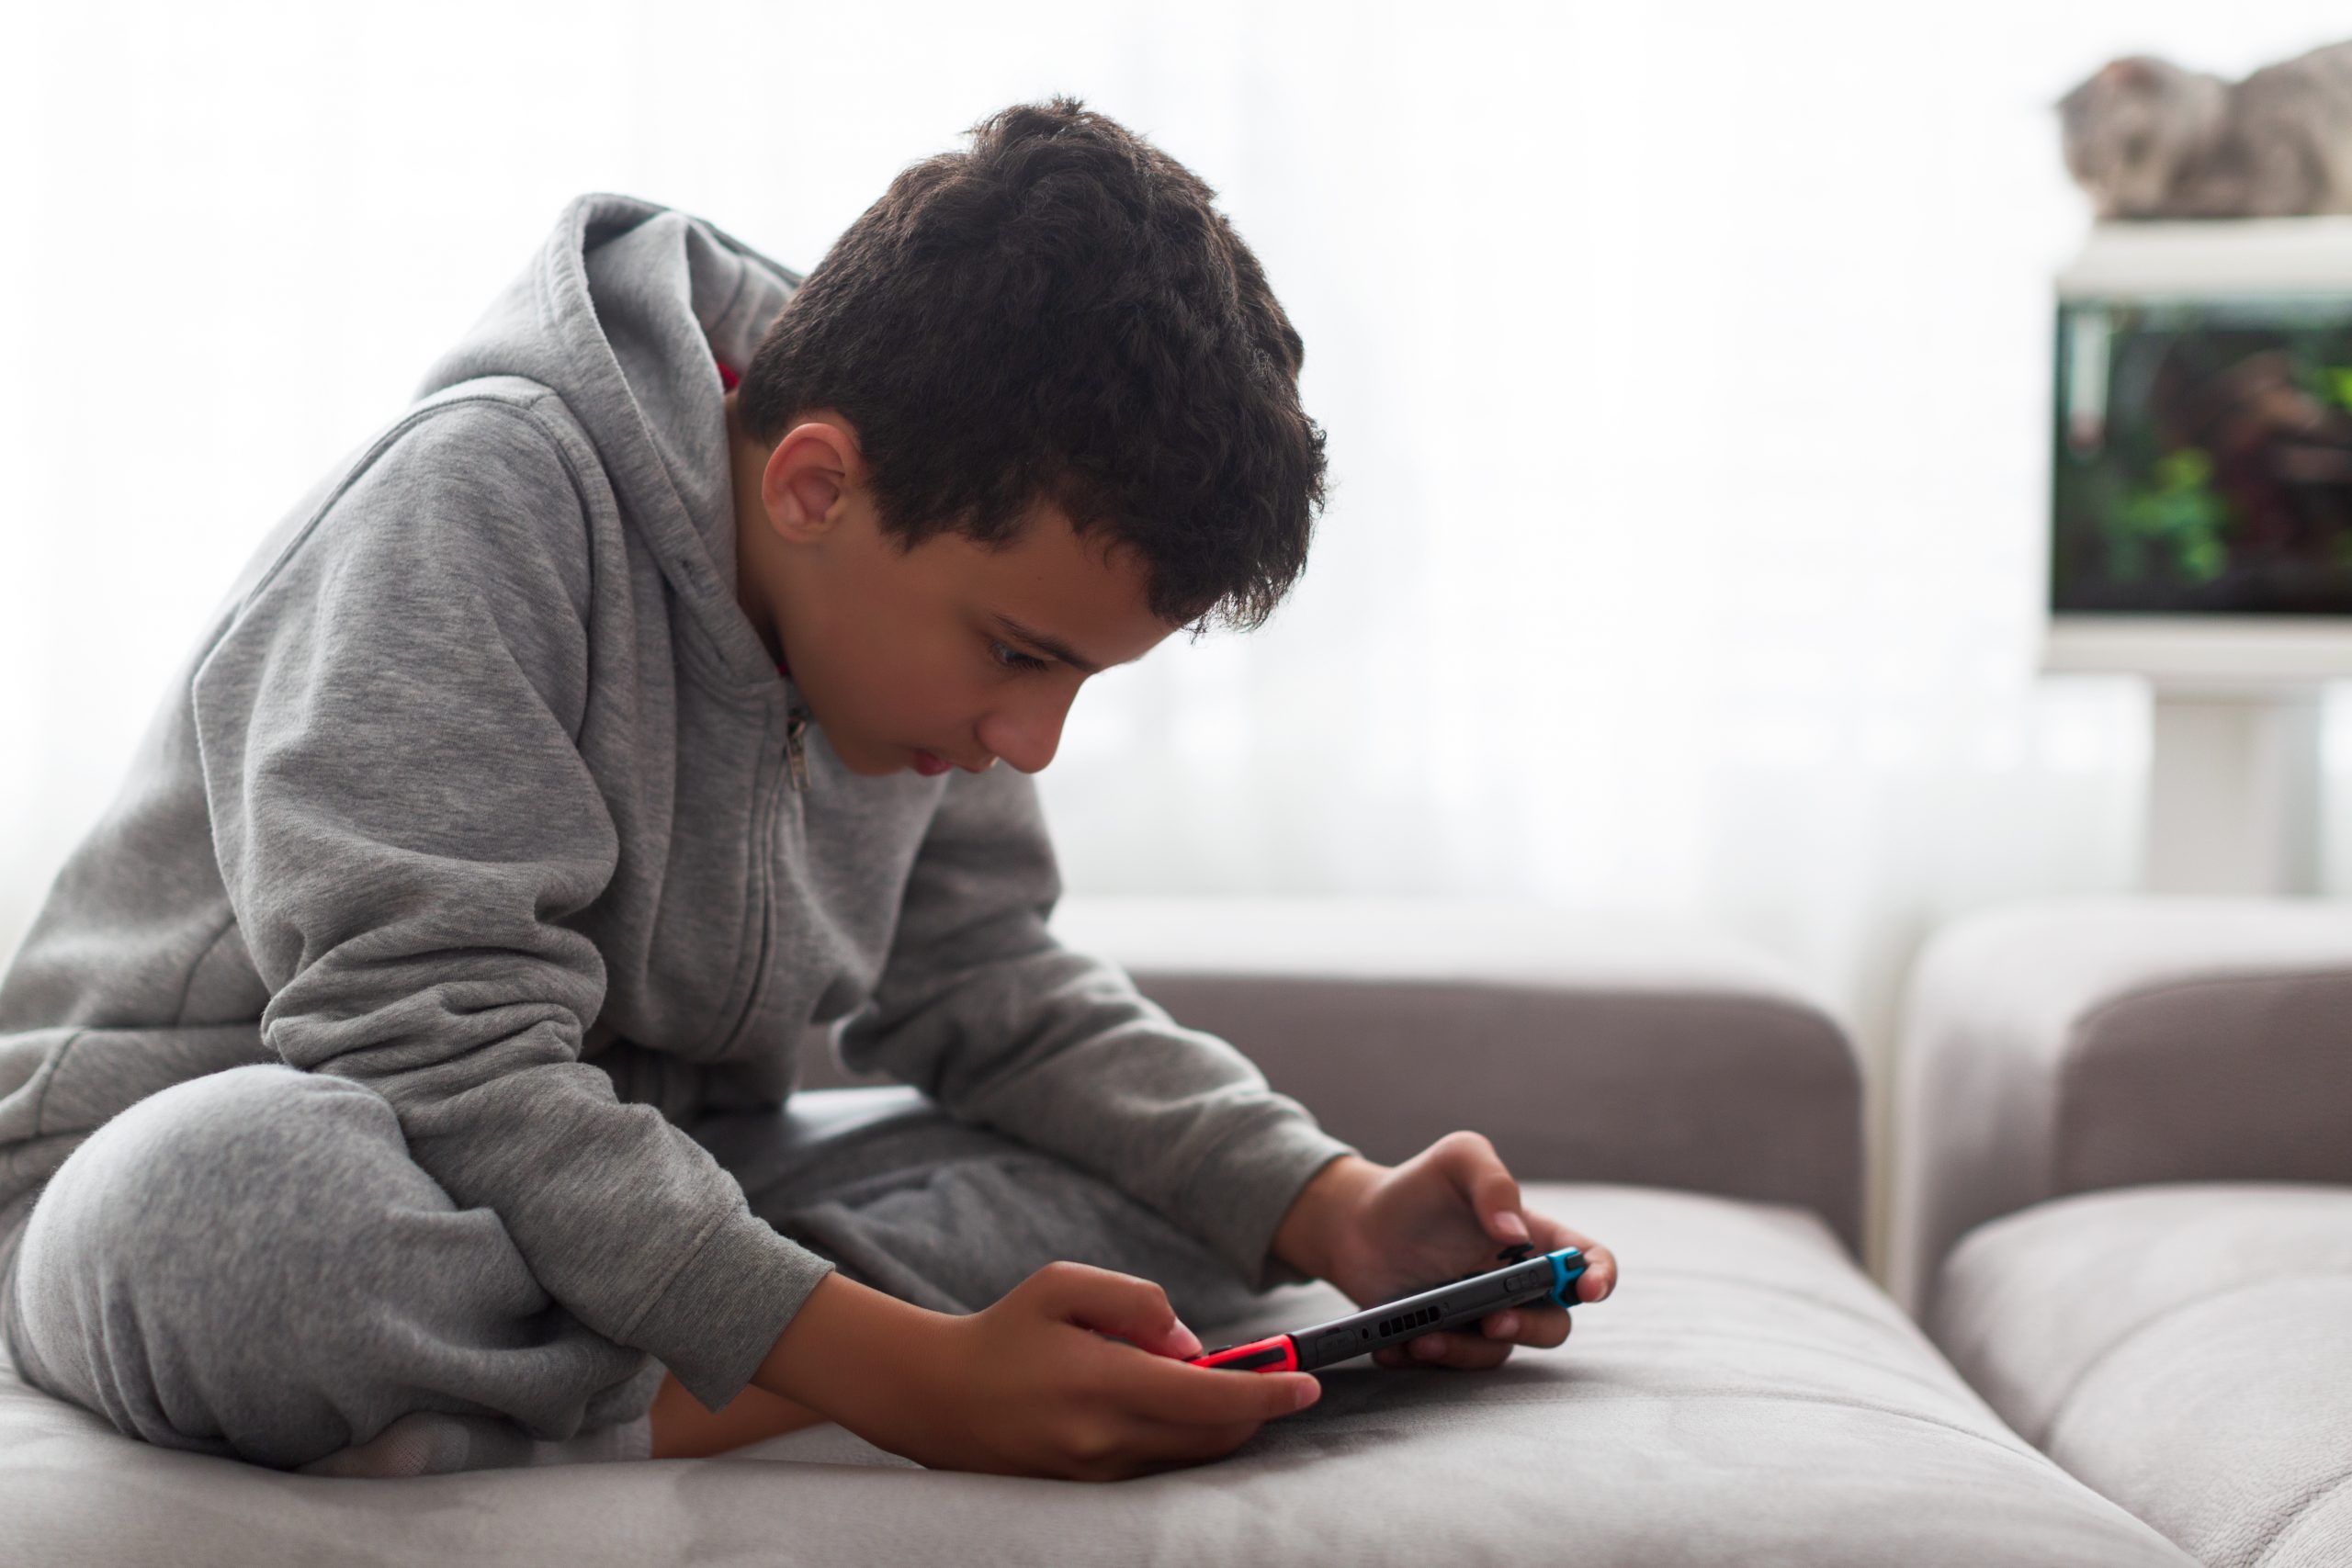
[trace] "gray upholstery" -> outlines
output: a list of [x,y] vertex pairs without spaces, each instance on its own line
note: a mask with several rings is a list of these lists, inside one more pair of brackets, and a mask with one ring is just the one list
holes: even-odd
[[1928,1315],[1937,1262],[1974,1224],[2052,1197],[2143,1182],[2229,1179],[2352,1183],[2352,903],[2138,898],[2041,904],[1974,917],[1938,934],[1915,971],[1902,1041],[1894,1138],[1892,1284],[1898,1300]]
[[[1537,1186],[1530,1200],[1617,1248],[1624,1279],[1557,1351],[1521,1352],[1496,1372],[1395,1371],[1357,1362],[1329,1371],[1324,1399],[1215,1465],[1106,1486],[915,1471],[828,1427],[704,1461],[561,1467],[365,1483],[290,1474],[138,1445],[82,1411],[0,1382],[0,1561],[306,1568],[314,1563],[702,1564],[1140,1563],[1425,1568],[1436,1562],[1820,1568],[2124,1568],[2189,1562],[2143,1524],[2075,1481],[1999,1424],[1809,1213],[1625,1186]],[[1343,1305],[1323,1286],[1295,1288],[1210,1342],[1314,1320]]]
[[[1411,1565],[1448,1562],[1953,1568],[2186,1568],[2187,1555],[2010,1433],[1850,1258],[1859,1186],[1859,1086],[1849,1045],[1828,1017],[1753,957],[1684,930],[1498,916],[1374,908],[1216,909],[1069,908],[1063,935],[1132,964],[1182,1020],[1229,1033],[1345,1136],[1379,1155],[1398,1155],[1456,1125],[1487,1128],[1528,1179],[1528,1201],[1611,1246],[1623,1280],[1559,1350],[1521,1353],[1491,1373],[1334,1368],[1323,1400],[1214,1465],[1107,1486],[917,1471],[828,1426],[707,1460],[573,1466],[368,1482],[298,1475],[143,1445],[0,1372],[0,1562],[235,1565],[483,1562],[561,1564],[1131,1563]],[[1280,1292],[1249,1322],[1201,1327],[1212,1343],[1311,1322],[1345,1305],[1327,1286]]]
[[[1386,900],[1070,899],[1057,908],[1053,928],[1063,942],[1112,957],[1181,1022],[1232,1039],[1263,1069],[1274,1087],[1305,1101],[1327,1128],[1379,1160],[1399,1160],[1456,1127],[1481,1130],[1522,1177],[1660,1186],[1801,1206],[1817,1213],[1857,1257],[1863,1201],[1860,1066],[1843,1029],[1787,975],[1751,949],[1685,921],[1568,915],[1536,908]],[[804,1053],[809,1084],[852,1083],[819,1047]]]
[[1948,1257],[1930,1328],[1951,1359],[2021,1436],[2216,1568],[2340,1568],[2352,1563],[2352,1186],[2232,1183],[2151,1185],[2051,1201],[1977,1228]]

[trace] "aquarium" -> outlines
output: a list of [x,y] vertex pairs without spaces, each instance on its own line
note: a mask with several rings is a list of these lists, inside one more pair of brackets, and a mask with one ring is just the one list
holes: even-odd
[[2352,615],[2352,273],[2344,291],[2064,299],[2058,304],[2050,601],[2052,612],[2311,616]]

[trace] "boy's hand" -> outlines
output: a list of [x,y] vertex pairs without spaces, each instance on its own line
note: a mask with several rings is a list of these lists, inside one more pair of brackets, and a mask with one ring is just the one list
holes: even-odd
[[[1579,1301],[1599,1301],[1613,1291],[1618,1267],[1610,1250],[1551,1218],[1521,1208],[1519,1188],[1486,1136],[1465,1130],[1447,1134],[1400,1166],[1388,1168],[1352,1155],[1335,1160],[1310,1180],[1277,1229],[1272,1248],[1278,1258],[1306,1273],[1329,1280],[1361,1306],[1372,1305],[1497,1266],[1500,1249],[1523,1241],[1541,1253],[1573,1245],[1584,1250],[1589,1267],[1575,1287]],[[1380,1364],[1485,1368],[1499,1365],[1517,1343],[1547,1348],[1561,1344],[1570,1333],[1572,1314],[1557,1306],[1540,1304],[1502,1310],[1481,1320],[1478,1332],[1442,1331],[1373,1353]]]
[[[967,1316],[930,1313],[880,1295],[833,1275],[822,1282],[777,1344],[789,1360],[775,1364],[770,1381],[876,1445],[935,1468],[1094,1481],[1120,1479],[1218,1459],[1248,1440],[1264,1422],[1303,1408],[1319,1395],[1320,1382],[1306,1372],[1243,1376],[1184,1363],[1202,1348],[1198,1337],[1178,1321],[1160,1286],[1146,1280],[1070,1261],[1043,1267],[990,1306]],[[858,1314],[837,1339],[829,1321],[843,1311]],[[895,1322],[887,1346],[870,1332],[887,1318]],[[796,1334],[814,1336],[796,1348]]]

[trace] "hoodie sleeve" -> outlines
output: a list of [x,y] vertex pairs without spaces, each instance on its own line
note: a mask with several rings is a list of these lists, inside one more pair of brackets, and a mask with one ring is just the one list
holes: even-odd
[[586,517],[569,468],[526,409],[482,399],[428,409],[382,445],[261,579],[198,666],[192,699],[218,858],[235,916],[270,997],[260,1021],[264,1043],[289,1066],[365,1083],[392,1104],[413,1157],[461,1207],[492,1209],[547,1292],[599,1335],[653,1354],[707,1407],[731,1401],[831,1265],[752,1215],[739,1182],[654,1107],[619,1104],[606,1074],[580,1059],[583,1032],[601,1010],[606,980],[600,952],[572,922],[605,888],[616,867],[619,837],[577,742],[589,682]]
[[1299,1102],[1272,1090],[1253,1064],[1224,1039],[1178,1025],[1113,964],[1060,945],[1046,927],[1061,886],[1033,779],[1002,763],[982,773],[954,775],[911,872],[892,950],[873,998],[843,1022],[837,1041],[845,1066],[883,1073],[924,1090],[957,1117],[997,1128],[1110,1181],[1211,1246],[1257,1291],[1306,1278],[1271,1255],[1271,1239],[1301,1188],[1330,1159],[1357,1151],[1323,1132]]

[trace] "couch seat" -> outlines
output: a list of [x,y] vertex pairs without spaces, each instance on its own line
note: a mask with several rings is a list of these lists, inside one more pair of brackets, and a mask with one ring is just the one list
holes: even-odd
[[2089,1484],[2151,1522],[2211,1568],[2340,1568],[2352,1563],[2352,1188],[2314,1183],[2158,1183],[2048,1201],[1978,1227],[1946,1259],[1929,1325],[1953,1362],[2015,1428]]
[[[1324,1399],[1217,1463],[1120,1483],[1091,1484],[922,1471],[826,1426],[709,1459],[473,1472],[386,1482],[311,1477],[150,1447],[0,1372],[0,1562],[218,1564],[232,1568],[347,1563],[657,1564],[1320,1564],[1426,1568],[1431,1562],[1852,1568],[2121,1568],[2191,1562],[2149,1526],[2082,1483],[2004,1426],[1808,1211],[1657,1188],[1529,1183],[1529,1202],[1611,1245],[1625,1277],[1558,1350],[1521,1352],[1497,1371],[1393,1371],[1360,1361],[1327,1371]],[[1250,1321],[1198,1327],[1212,1344],[1334,1314],[1345,1304],[1326,1286],[1278,1291]]]

